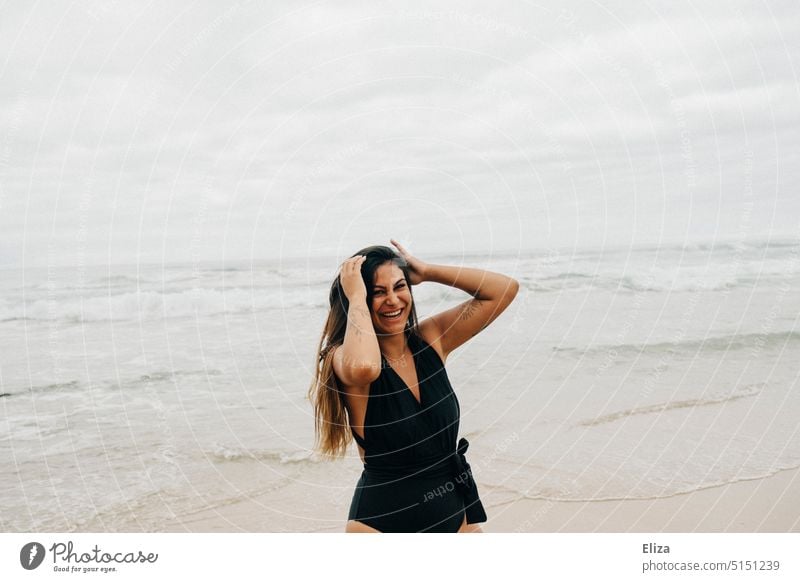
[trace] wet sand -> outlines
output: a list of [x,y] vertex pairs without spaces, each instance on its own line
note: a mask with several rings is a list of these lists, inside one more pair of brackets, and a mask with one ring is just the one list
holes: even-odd
[[572,502],[542,500],[519,500],[487,510],[490,520],[482,528],[487,532],[704,532],[800,532],[800,468],[780,472],[767,478],[738,482],[660,499]]

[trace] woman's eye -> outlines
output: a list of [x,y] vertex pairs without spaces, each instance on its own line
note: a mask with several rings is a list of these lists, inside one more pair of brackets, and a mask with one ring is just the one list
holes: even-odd
[[[384,290],[375,290],[373,293],[374,296],[378,296],[384,294]],[[402,283],[395,287],[395,291],[396,290],[402,289],[406,287],[406,283]]]

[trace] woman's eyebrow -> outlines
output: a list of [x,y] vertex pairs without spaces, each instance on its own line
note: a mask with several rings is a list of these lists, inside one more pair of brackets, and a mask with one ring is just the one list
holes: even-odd
[[[404,279],[406,278],[402,277],[396,281],[395,282],[393,286],[400,282],[406,280]],[[380,285],[373,285],[373,288],[377,288],[384,289],[386,288]]]

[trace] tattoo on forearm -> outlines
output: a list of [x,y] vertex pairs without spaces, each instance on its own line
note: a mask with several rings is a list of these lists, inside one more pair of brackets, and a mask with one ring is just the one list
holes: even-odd
[[354,307],[350,309],[351,318],[349,320],[348,325],[358,337],[365,333],[365,329],[362,329],[362,325],[366,325],[354,320],[351,316],[357,313],[361,315],[368,320],[370,320],[370,314],[369,310],[364,307]]
[[369,310],[364,307],[354,307],[349,311],[353,314],[357,313],[362,315],[369,319],[370,318],[370,314]]
[[481,300],[477,299],[472,299],[463,308],[459,317],[460,321],[464,321],[472,317],[478,310],[480,306]]

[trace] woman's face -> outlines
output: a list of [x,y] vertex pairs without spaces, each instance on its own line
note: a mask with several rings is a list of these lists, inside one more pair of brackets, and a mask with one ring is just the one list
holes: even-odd
[[[376,332],[380,334],[389,335],[403,332],[411,310],[412,304],[411,292],[402,270],[393,262],[387,262],[377,268],[374,278],[372,303],[371,308],[371,316]],[[394,317],[388,317],[389,312],[393,314],[400,312]]]

